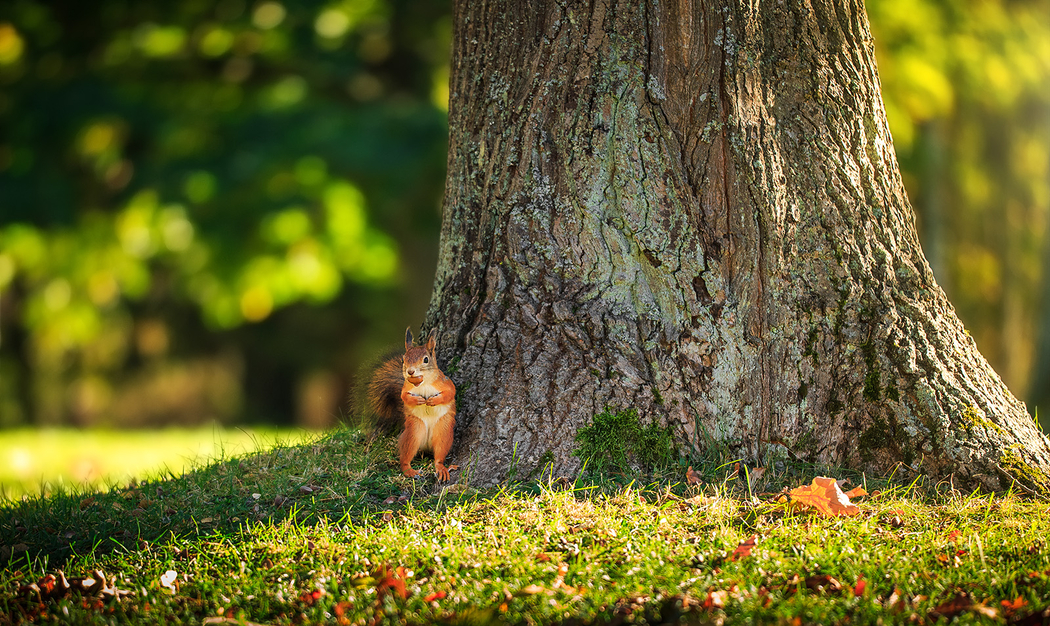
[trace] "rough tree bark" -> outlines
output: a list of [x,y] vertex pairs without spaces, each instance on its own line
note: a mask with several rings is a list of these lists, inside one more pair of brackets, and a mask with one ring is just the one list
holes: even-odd
[[458,460],[482,484],[505,478],[513,460],[524,474],[551,457],[557,474],[576,470],[573,435],[603,409],[636,407],[643,418],[671,428],[683,449],[702,445],[705,432],[744,457],[762,463],[791,456],[881,472],[900,462],[934,476],[999,490],[1016,481],[1033,490],[1050,490],[1050,444],[978,352],[933,277],[921,251],[883,110],[871,36],[861,0],[695,1],[456,0],[450,107],[450,147],[439,265],[427,326],[435,328],[459,391]]

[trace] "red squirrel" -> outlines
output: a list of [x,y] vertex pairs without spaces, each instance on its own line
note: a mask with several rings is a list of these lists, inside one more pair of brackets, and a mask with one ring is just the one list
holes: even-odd
[[444,461],[452,445],[456,411],[455,385],[437,366],[435,338],[432,333],[424,346],[414,346],[410,327],[406,331],[404,356],[388,359],[378,367],[368,386],[368,400],[372,410],[378,418],[379,425],[388,429],[403,420],[403,429],[398,441],[400,468],[406,477],[415,477],[419,473],[411,468],[412,460],[420,450],[429,450],[433,452],[435,473],[440,481],[450,481],[450,475]]

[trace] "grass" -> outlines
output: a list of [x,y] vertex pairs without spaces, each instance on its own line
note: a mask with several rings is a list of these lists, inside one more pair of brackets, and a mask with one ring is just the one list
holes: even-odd
[[133,478],[162,473],[178,475],[211,459],[245,453],[272,446],[278,440],[296,441],[306,436],[306,431],[267,429],[230,429],[214,428],[174,429],[162,430],[122,430],[24,429],[0,431],[0,498],[17,499],[27,495],[40,495],[67,488],[107,488],[126,483]]
[[[1046,623],[1050,609],[1050,504],[1016,495],[961,494],[941,485],[850,477],[878,495],[862,498],[858,516],[831,519],[789,509],[775,500],[778,487],[800,485],[827,468],[784,467],[757,478],[725,458],[696,459],[701,482],[685,485],[685,469],[675,465],[653,475],[580,476],[576,481],[526,482],[482,493],[460,483],[436,490],[431,480],[407,480],[397,472],[392,438],[370,441],[356,431],[342,429],[318,440],[218,461],[175,478],[150,479],[110,492],[67,491],[7,504],[0,517],[0,623],[324,623],[347,624],[501,623],[554,624],[645,623],[934,623],[944,618],[961,623]],[[115,600],[88,589],[97,569],[126,596]],[[48,591],[47,575],[61,570],[79,592]]]

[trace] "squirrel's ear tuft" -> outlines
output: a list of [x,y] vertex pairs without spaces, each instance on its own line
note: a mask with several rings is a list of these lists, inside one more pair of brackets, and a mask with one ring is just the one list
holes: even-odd
[[407,327],[406,330],[405,343],[405,347],[406,351],[413,346],[413,338],[410,327]]
[[429,353],[434,353],[436,346],[436,335],[435,331],[431,331],[426,344],[426,348]]

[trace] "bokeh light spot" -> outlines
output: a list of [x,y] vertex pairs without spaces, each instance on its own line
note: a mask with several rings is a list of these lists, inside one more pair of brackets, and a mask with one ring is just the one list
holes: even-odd
[[283,5],[277,2],[269,2],[261,2],[254,10],[252,18],[254,25],[261,29],[268,30],[276,27],[282,23],[286,16],[286,11]]
[[21,58],[24,48],[24,42],[16,29],[9,23],[0,23],[0,65],[10,65],[16,63]]

